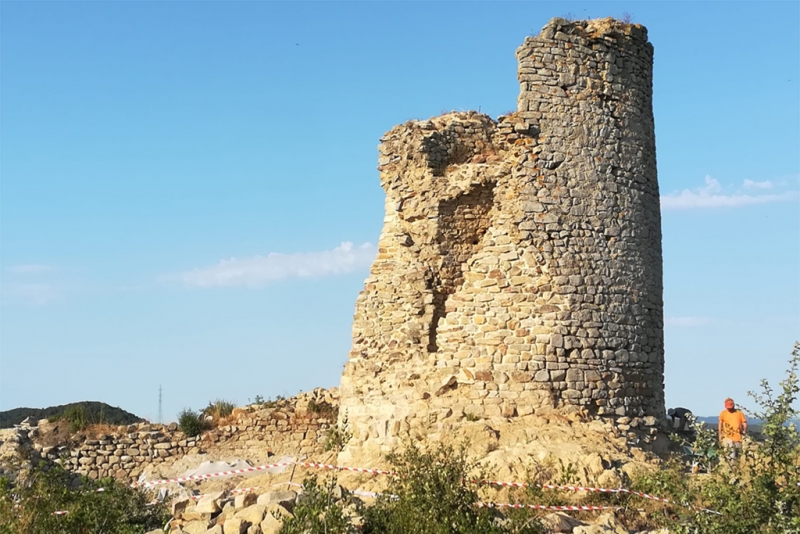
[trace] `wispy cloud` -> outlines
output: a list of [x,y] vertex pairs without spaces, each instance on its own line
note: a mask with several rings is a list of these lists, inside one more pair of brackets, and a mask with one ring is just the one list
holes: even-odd
[[265,256],[257,256],[250,258],[223,260],[211,267],[196,269],[166,278],[179,280],[190,287],[228,287],[241,286],[254,288],[261,287],[271,282],[284,279],[303,277],[320,277],[344,274],[368,268],[374,259],[378,249],[368,242],[356,247],[352,242],[344,242],[340,246],[328,251],[289,254],[271,253]]
[[40,274],[54,270],[53,266],[49,265],[37,264],[22,264],[13,266],[7,268],[8,272],[16,274]]
[[774,186],[772,182],[768,180],[766,181],[762,181],[758,182],[747,179],[745,179],[742,186],[746,189],[772,189]]
[[[661,210],[674,210],[685,209],[735,207],[786,201],[798,198],[798,191],[787,191],[765,194],[755,191],[751,193],[735,192],[728,193],[724,191],[720,182],[710,176],[705,176],[705,185],[694,189],[687,189],[683,191],[661,196]],[[748,190],[762,190],[773,189],[773,184],[769,181],[759,182],[745,180],[742,187]]]
[[694,317],[691,316],[687,317],[667,317],[665,320],[665,326],[690,327],[704,326],[710,323],[711,319],[707,317]]

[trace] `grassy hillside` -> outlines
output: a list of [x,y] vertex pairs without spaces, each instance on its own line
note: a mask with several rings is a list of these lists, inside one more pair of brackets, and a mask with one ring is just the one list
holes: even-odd
[[28,417],[32,417],[34,421],[41,419],[59,419],[66,415],[81,413],[87,424],[104,423],[114,425],[127,425],[142,421],[143,419],[118,407],[114,407],[104,403],[95,401],[83,401],[64,405],[42,408],[30,408],[22,407],[0,412],[0,428],[9,428],[21,422]]

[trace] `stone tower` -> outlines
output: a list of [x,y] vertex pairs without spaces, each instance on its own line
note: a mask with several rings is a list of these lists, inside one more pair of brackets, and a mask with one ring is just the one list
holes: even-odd
[[341,382],[341,416],[347,415],[354,437],[348,449],[390,450],[406,433],[434,434],[456,430],[464,418],[504,418],[514,422],[539,411],[580,412],[588,418],[605,418],[630,436],[649,441],[664,413],[663,378],[664,367],[661,234],[652,103],[652,49],[645,28],[608,19],[585,21],[552,20],[537,37],[528,37],[517,51],[520,92],[517,111],[496,120],[476,112],[446,114],[426,121],[412,121],[395,127],[381,139],[378,169],[386,196],[384,225],[379,242],[379,252],[356,304],[352,348]]

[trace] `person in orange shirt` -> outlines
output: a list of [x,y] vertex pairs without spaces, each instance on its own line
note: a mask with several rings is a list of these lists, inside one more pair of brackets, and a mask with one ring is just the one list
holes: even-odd
[[736,409],[734,401],[730,398],[727,398],[724,403],[725,409],[720,413],[718,426],[719,434],[719,438],[723,446],[730,449],[730,456],[733,460],[742,446],[742,436],[747,432],[747,421],[745,416],[741,411]]

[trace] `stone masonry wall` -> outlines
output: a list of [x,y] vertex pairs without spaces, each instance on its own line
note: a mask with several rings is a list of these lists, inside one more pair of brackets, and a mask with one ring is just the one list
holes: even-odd
[[355,435],[343,459],[371,448],[385,452],[398,444],[401,436],[419,431],[432,436],[454,430],[463,418],[523,418],[538,411],[580,412],[588,418],[605,418],[631,437],[649,442],[664,414],[661,232],[652,107],[652,50],[644,28],[607,19],[571,22],[554,18],[537,37],[528,37],[518,51],[520,90],[517,112],[494,120],[477,112],[451,113],[425,121],[412,121],[391,129],[381,140],[378,171],[387,199],[378,255],[356,304],[351,353],[341,380],[341,418],[346,414]]
[[[38,427],[22,426],[17,429],[17,435],[10,438],[29,449],[26,455],[60,464],[70,471],[93,478],[111,477],[128,482],[135,482],[147,468],[158,467],[168,468],[188,455],[199,455],[198,461],[230,461],[243,458],[254,464],[265,463],[271,455],[311,456],[323,453],[329,429],[335,425],[338,406],[338,397],[334,389],[316,391],[279,403],[277,407],[236,411],[233,422],[205,432],[198,438],[186,437],[175,424],[163,425],[144,423],[107,429],[106,433],[78,433],[61,443],[48,443],[47,435],[54,425],[43,421]],[[315,401],[317,408],[309,409],[309,401]]]

